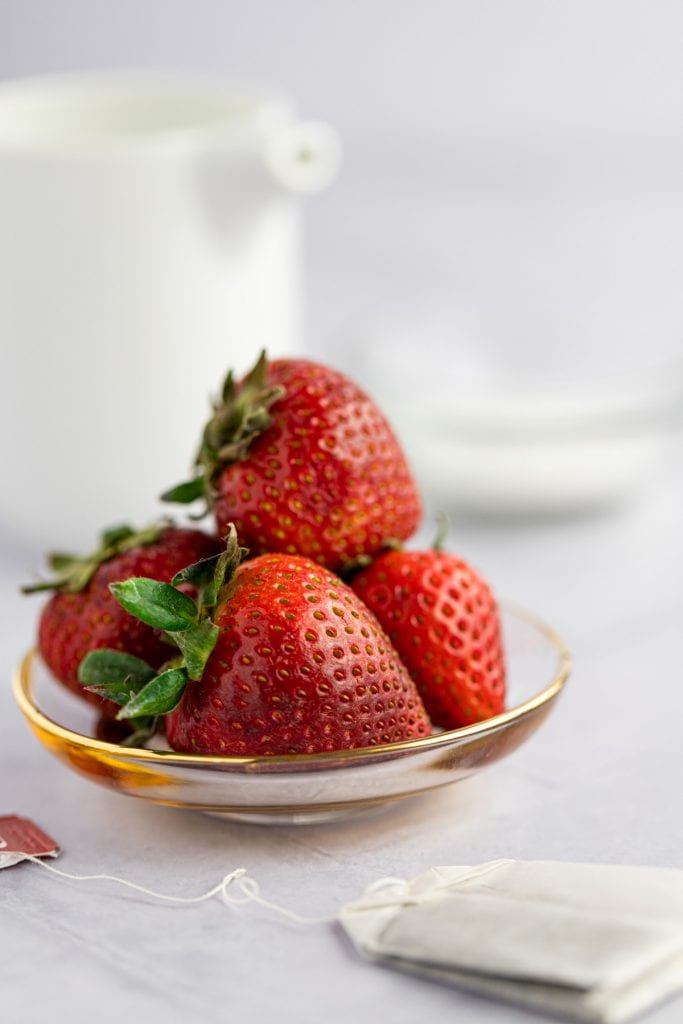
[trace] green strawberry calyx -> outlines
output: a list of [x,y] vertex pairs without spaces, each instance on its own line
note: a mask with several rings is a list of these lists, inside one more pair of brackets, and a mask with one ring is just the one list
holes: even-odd
[[27,594],[41,591],[52,590],[68,593],[77,593],[85,589],[100,565],[136,547],[149,545],[157,541],[172,524],[171,519],[164,519],[145,527],[137,530],[127,524],[118,525],[104,530],[100,537],[99,547],[93,552],[85,556],[81,556],[59,552],[53,552],[48,555],[48,563],[55,576],[49,580],[41,580],[21,587],[22,592]]
[[377,558],[390,551],[400,551],[404,550],[404,545],[402,541],[396,538],[387,538],[382,544],[378,553],[374,555],[360,554],[351,559],[347,559],[339,573],[340,577],[347,583],[359,572],[370,567],[375,562]]
[[[351,580],[361,571],[370,567],[377,558],[389,552],[398,552],[406,550],[403,542],[395,538],[389,538],[383,543],[378,555],[372,556],[361,554],[345,563],[340,573],[342,579],[347,583]],[[436,513],[436,535],[430,549],[437,553],[443,552],[449,529],[449,520],[446,512],[440,511]]]
[[[81,661],[78,673],[79,681],[87,690],[121,705],[117,720],[130,720],[135,730],[125,743],[131,745],[147,738],[155,729],[158,717],[175,709],[179,703],[189,680],[200,680],[207,662],[215,646],[220,630],[213,620],[215,609],[224,602],[227,589],[247,551],[238,544],[235,528],[230,525],[225,548],[221,553],[192,564],[175,575],[170,584],[144,577],[132,577],[122,582],[109,584],[112,594],[124,609],[146,624],[162,631],[165,638],[179,650],[179,654],[166,662],[159,673],[143,660],[120,651],[105,649],[91,650]],[[196,602],[179,588],[188,583],[198,591]]]
[[239,384],[235,382],[232,371],[227,372],[220,398],[212,403],[213,414],[204,428],[202,439],[194,464],[196,472],[193,478],[170,489],[160,496],[163,501],[187,504],[203,498],[206,506],[199,518],[211,507],[215,498],[217,480],[225,468],[245,458],[252,441],[271,425],[270,407],[285,394],[285,388],[268,384],[268,362],[264,349],[254,366]]

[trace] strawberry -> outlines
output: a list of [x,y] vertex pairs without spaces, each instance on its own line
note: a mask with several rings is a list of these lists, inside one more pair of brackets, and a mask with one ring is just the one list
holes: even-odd
[[[168,582],[186,563],[215,553],[222,546],[217,539],[197,530],[175,528],[164,523],[136,532],[126,525],[103,533],[99,550],[84,558],[60,554],[50,555],[50,564],[56,575],[53,581],[34,584],[24,588],[24,593],[51,589],[56,591],[41,613],[38,639],[40,653],[55,677],[68,687],[98,705],[102,705],[101,699],[85,692],[78,682],[78,667],[86,652],[98,648],[113,648],[142,657],[156,667],[168,659],[169,647],[156,630],[140,622],[119,606],[109,588],[110,583],[142,574]],[[119,707],[110,703],[104,710],[115,713]]]
[[392,549],[384,553],[354,577],[350,585],[375,615],[387,633],[415,682],[433,723],[448,730],[470,724],[500,713],[504,709],[505,671],[500,622],[496,600],[484,579],[463,560],[454,555],[436,550],[417,552]]
[[[269,755],[318,752],[379,745],[426,735],[432,730],[415,685],[374,617],[344,582],[304,557],[274,553],[260,556],[238,567],[241,552],[232,529],[225,552],[177,574],[173,586],[135,578],[111,587],[122,606],[162,629],[181,651],[158,676],[142,662],[113,652],[95,651],[84,660],[80,674],[82,683],[122,704],[119,719],[165,714],[165,734],[171,747],[177,751],[232,755]],[[194,582],[201,596],[197,605],[175,588],[182,582]]]
[[254,555],[269,552],[299,553],[335,571],[361,557],[378,553],[388,539],[406,539],[414,532],[421,515],[420,498],[399,442],[376,405],[351,379],[328,367],[301,359],[280,359],[268,364],[263,353],[253,370],[238,384],[229,373],[220,399],[206,428],[196,461],[197,477],[163,494],[165,500],[187,502],[203,497],[214,511],[218,531],[222,536],[232,521],[242,541]]

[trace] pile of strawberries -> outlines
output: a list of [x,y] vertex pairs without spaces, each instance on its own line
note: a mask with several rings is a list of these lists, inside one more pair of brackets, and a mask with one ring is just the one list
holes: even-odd
[[104,735],[139,745],[163,726],[169,745],[177,751],[229,755],[279,755],[375,746],[429,735],[434,726],[450,730],[498,714],[504,707],[505,671],[497,604],[486,582],[460,558],[439,550],[411,551],[401,547],[418,526],[422,503],[398,440],[378,408],[353,381],[329,367],[296,358],[266,362],[263,354],[252,371],[238,383],[229,374],[203,433],[192,479],[164,494],[165,501],[200,502],[215,518],[216,535],[163,522],[139,531],[123,526],[103,533],[100,550],[85,558],[51,555],[54,579],[25,589],[55,589],[39,620],[39,651],[56,678],[101,708]]

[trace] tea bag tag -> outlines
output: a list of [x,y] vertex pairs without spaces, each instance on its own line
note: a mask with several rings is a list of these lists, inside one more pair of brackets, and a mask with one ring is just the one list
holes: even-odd
[[35,857],[56,857],[59,852],[58,844],[32,821],[17,815],[5,815],[0,817],[0,869],[11,867],[20,862]]

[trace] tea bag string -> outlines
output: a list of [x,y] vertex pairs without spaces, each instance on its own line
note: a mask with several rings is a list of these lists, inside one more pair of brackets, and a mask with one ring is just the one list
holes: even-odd
[[[413,884],[408,880],[392,876],[381,878],[367,886],[363,894],[363,899],[379,897],[384,893],[387,899],[387,905],[392,905],[398,902],[418,904],[430,899],[439,899],[444,890],[452,890],[458,887],[479,879],[512,863],[510,859],[500,859],[461,869],[456,877],[449,876],[439,883],[437,876],[427,890],[416,890]],[[433,871],[439,872],[438,868]]]
[[[261,896],[259,883],[249,876],[245,868],[238,868],[226,874],[218,884],[199,896],[185,897],[161,893],[119,876],[99,873],[87,875],[75,874],[61,870],[32,855],[26,855],[26,859],[59,877],[77,882],[110,882],[118,884],[155,899],[172,903],[186,905],[198,904],[219,896],[226,905],[233,906],[255,903],[299,925],[305,926],[334,923],[337,919],[336,915],[325,917],[306,917]],[[241,895],[228,891],[235,887]]]

